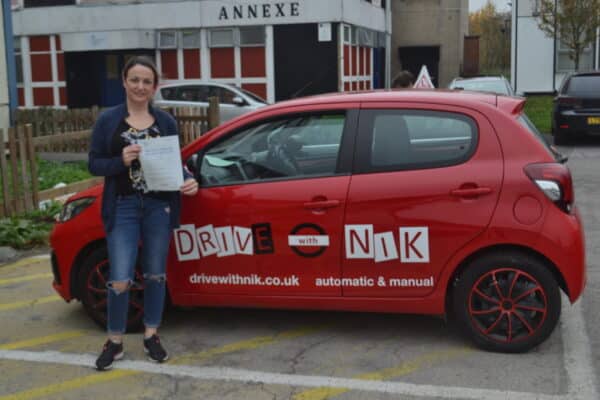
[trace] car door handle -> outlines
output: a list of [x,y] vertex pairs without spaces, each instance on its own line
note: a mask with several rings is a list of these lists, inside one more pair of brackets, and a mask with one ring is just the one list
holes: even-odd
[[331,208],[336,207],[340,205],[340,201],[338,200],[323,200],[321,201],[316,201],[308,202],[304,203],[304,207],[308,209],[315,210],[319,210]]
[[486,195],[492,193],[492,189],[488,187],[474,187],[476,188],[471,188],[457,189],[451,190],[450,194],[453,196],[465,198],[472,198],[481,196]]

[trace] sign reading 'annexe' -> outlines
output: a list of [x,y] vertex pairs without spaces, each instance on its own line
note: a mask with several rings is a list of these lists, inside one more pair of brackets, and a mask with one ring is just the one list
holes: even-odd
[[299,2],[291,2],[287,3],[283,2],[276,2],[278,3],[266,4],[251,4],[227,6],[222,6],[219,13],[219,20],[263,18],[272,18],[297,17],[300,15],[299,10]]

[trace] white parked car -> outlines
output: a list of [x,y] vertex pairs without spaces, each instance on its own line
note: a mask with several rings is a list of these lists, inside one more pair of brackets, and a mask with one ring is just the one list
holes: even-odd
[[219,98],[220,108],[220,117],[221,123],[243,114],[267,105],[266,101],[253,93],[235,86],[231,85],[212,82],[196,81],[186,81],[184,82],[172,83],[161,85],[155,94],[154,103],[158,106],[176,107],[179,106],[193,106],[208,107],[208,98],[215,97]]

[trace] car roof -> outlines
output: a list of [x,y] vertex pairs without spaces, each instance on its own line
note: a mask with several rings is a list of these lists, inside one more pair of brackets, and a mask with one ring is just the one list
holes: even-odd
[[478,76],[476,77],[458,77],[453,80],[456,81],[485,81],[502,80],[506,80],[506,78],[502,76]]
[[159,89],[171,87],[187,86],[192,85],[205,85],[222,87],[230,89],[239,89],[237,86],[230,84],[218,82],[198,80],[190,79],[191,80],[180,81],[172,82],[174,81],[159,84]]
[[515,114],[520,112],[526,99],[519,97],[509,97],[489,92],[459,91],[447,89],[386,89],[380,90],[337,93],[330,93],[304,97],[291,100],[282,101],[268,107],[268,109],[274,110],[279,108],[308,106],[318,104],[349,102],[386,102],[395,101],[414,102],[433,103],[451,105],[459,105],[476,108],[483,102],[496,107],[508,113]]

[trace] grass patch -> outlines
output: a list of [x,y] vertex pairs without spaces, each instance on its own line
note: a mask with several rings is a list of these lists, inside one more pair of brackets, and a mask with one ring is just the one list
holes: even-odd
[[525,113],[538,129],[541,133],[550,134],[551,132],[552,104],[553,96],[547,95],[528,96],[524,109]]

